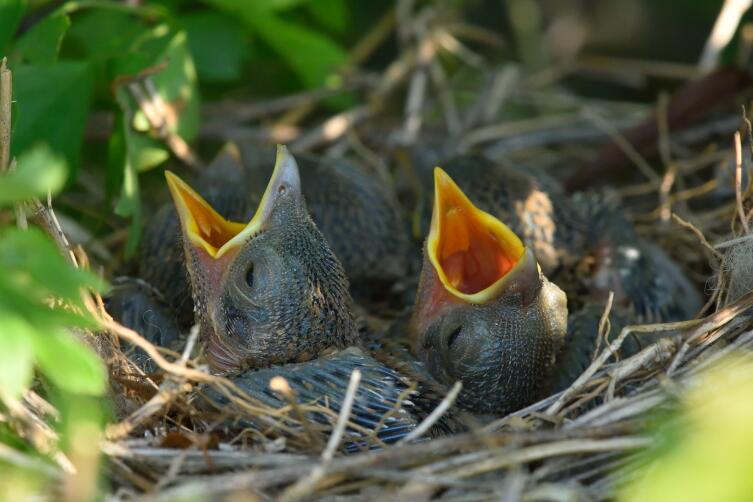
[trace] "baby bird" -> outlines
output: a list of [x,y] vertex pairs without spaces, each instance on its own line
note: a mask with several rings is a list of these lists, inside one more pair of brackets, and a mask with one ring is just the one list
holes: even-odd
[[424,259],[410,331],[414,349],[434,377],[442,384],[450,385],[459,380],[464,384],[457,402],[461,407],[482,413],[505,413],[526,405],[539,396],[554,366],[555,357],[565,337],[567,322],[567,301],[564,293],[544,276],[533,252],[501,221],[476,207],[445,172],[437,168],[434,175],[435,183],[434,206],[430,231],[425,243]]
[[[409,239],[402,222],[395,196],[387,184],[361,166],[340,160],[325,160],[303,155],[300,159],[301,192],[309,212],[319,231],[344,268],[354,293],[360,297],[372,295],[373,290],[384,295],[394,282],[405,277],[408,265]],[[244,147],[243,153],[230,143],[195,181],[196,188],[219,214],[234,221],[248,221],[261,201],[266,183],[270,178],[274,161],[266,152]],[[160,291],[168,302],[176,306],[180,322],[186,326],[193,321],[193,306],[183,260],[182,250],[177,239],[180,233],[180,225],[172,203],[162,207],[146,225],[139,265],[139,276]]]
[[[425,244],[423,267],[411,325],[412,347],[434,377],[445,386],[461,380],[464,388],[457,404],[474,413],[506,414],[534,402],[537,398],[567,386],[589,363],[595,347],[598,320],[603,310],[603,300],[610,291],[615,292],[614,317],[616,324],[649,320],[677,320],[692,316],[701,299],[662,250],[640,240],[617,208],[596,197],[567,199],[550,182],[483,162],[470,165],[467,158],[453,165],[470,190],[493,214],[501,214],[525,238],[521,239],[496,217],[475,206],[449,176],[438,167],[434,172],[434,198],[431,225]],[[541,270],[569,280],[568,296],[547,279]],[[572,267],[587,262],[591,267],[573,274]],[[568,305],[573,313],[568,324]]]
[[[396,441],[410,432],[432,408],[432,396],[412,389],[414,380],[375,358],[361,345],[345,270],[308,214],[297,164],[285,147],[278,147],[275,165],[253,217],[246,223],[234,222],[223,217],[189,185],[170,172],[166,173],[168,186],[179,217],[182,244],[204,356],[215,373],[225,374],[253,396],[274,406],[284,406],[288,402],[269,388],[270,378],[283,375],[300,402],[326,404],[336,412],[341,408],[352,370],[360,369],[362,380],[355,397],[351,420],[370,430],[377,429],[377,436],[384,442]],[[149,296],[139,289],[137,305],[154,320],[153,313],[165,311],[147,305]],[[179,331],[178,326],[167,327],[163,324],[160,330],[140,330],[146,334],[158,331],[162,339],[166,338],[162,330]],[[116,295],[109,306],[122,307],[126,302]],[[211,401],[224,405],[222,398],[208,390]],[[126,319],[139,318],[126,308],[120,308]],[[158,320],[163,321],[169,316],[161,315]]]

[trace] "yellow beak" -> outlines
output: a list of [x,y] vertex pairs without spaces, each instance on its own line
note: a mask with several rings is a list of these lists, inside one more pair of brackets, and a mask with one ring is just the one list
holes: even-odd
[[226,220],[218,213],[194,190],[176,175],[169,171],[165,172],[168,186],[180,218],[184,233],[191,243],[206,250],[210,257],[217,259],[223,256],[230,250],[238,247],[261,230],[271,214],[276,200],[286,190],[294,190],[300,192],[300,181],[296,162],[284,146],[278,145],[275,168],[257,209],[252,219],[246,224]]
[[506,282],[506,277],[517,267],[526,250],[519,237],[501,221],[476,207],[472,203],[445,171],[438,167],[434,170],[435,194],[431,227],[427,242],[428,257],[445,289],[459,299],[472,303],[485,303],[497,297]]

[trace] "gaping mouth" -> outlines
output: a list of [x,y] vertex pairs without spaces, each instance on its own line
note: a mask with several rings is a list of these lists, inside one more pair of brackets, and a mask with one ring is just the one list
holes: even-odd
[[246,224],[226,220],[218,213],[195,191],[175,174],[166,171],[167,182],[181,221],[185,235],[191,243],[206,250],[210,257],[218,259],[232,249],[237,248],[249,238],[260,231],[270,216],[276,200],[289,189],[300,191],[300,181],[296,162],[284,146],[278,146],[277,156],[274,171],[253,218]]
[[244,230],[245,224],[235,222],[227,220],[218,213],[195,191],[191,187],[172,172],[166,171],[167,182],[172,195],[181,220],[184,226],[186,236],[192,243],[205,249],[211,257],[217,258],[221,249],[230,241]]
[[428,256],[446,290],[459,298],[472,303],[483,303],[494,297],[502,286],[505,278],[516,266],[523,256],[525,248],[518,236],[497,218],[477,208],[473,204],[448,175],[440,167],[434,171],[435,197],[431,228],[427,243]]

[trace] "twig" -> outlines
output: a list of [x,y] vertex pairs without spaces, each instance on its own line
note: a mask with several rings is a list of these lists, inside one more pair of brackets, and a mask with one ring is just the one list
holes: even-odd
[[743,205],[742,194],[742,152],[741,139],[739,131],[734,132],[735,164],[735,190],[737,209],[739,218],[744,230],[745,234],[749,234],[749,228]]
[[704,335],[711,329],[713,329],[729,321],[753,305],[753,293],[749,293],[738,300],[734,303],[711,315],[696,322],[697,326],[687,337],[685,341],[676,354],[666,373],[670,377],[675,373],[691,344],[695,342],[698,338]]
[[715,244],[713,248],[717,254],[722,255],[716,250],[727,248],[753,239],[753,234],[747,234],[740,237],[728,240]]
[[3,57],[2,61],[0,61],[0,174],[2,174],[8,169],[10,162],[11,121],[12,97],[12,76],[11,72],[7,67],[7,58]]
[[397,444],[407,443],[415,439],[420,437],[428,431],[446,412],[453,404],[462,388],[462,382],[458,381],[453,386],[437,407],[413,430],[398,442]]
[[677,348],[677,340],[670,337],[666,337],[647,347],[640,352],[624,360],[614,369],[610,371],[611,376],[605,400],[608,401],[613,400],[617,383],[626,378],[632,375],[641,368],[648,367],[649,363],[659,363],[668,360]]
[[702,322],[698,320],[692,320],[672,323],[634,326],[627,326],[623,328],[618,336],[592,363],[560,396],[545,412],[549,415],[555,415],[569,399],[582,389],[584,388],[591,378],[607,360],[617,352],[628,335],[635,333],[647,333],[675,331],[696,326]]
[[321,444],[319,437],[311,426],[307,418],[305,413],[298,402],[296,394],[290,386],[288,380],[279,375],[272,378],[269,383],[270,389],[282,395],[288,402],[306,434],[313,448],[319,448]]
[[610,290],[604,310],[598,324],[598,336],[592,360],[595,358],[599,351],[603,342],[608,342],[607,336],[611,330],[611,323],[609,317],[612,308],[614,297],[614,292]]
[[617,130],[612,127],[611,124],[596,113],[589,109],[583,111],[583,115],[594,123],[598,127],[604,130],[605,132],[626,157],[632,161],[646,178],[658,184],[661,178],[645,159],[627,139]]
[[299,481],[290,487],[280,496],[279,500],[288,502],[298,500],[311,493],[313,489],[325,475],[326,469],[331,463],[336,450],[339,445],[349,419],[356,392],[361,378],[361,370],[355,369],[352,373],[339,416],[335,427],[321,456],[321,462],[317,464],[308,476],[299,480]]
[[141,80],[128,83],[127,88],[133,96],[153,130],[163,139],[175,156],[188,166],[195,169],[201,165],[201,161],[182,137],[172,130],[177,118],[174,113],[168,111],[166,106],[150,77],[146,76]]
[[705,249],[718,259],[722,259],[723,255],[717,250],[720,245],[711,246],[711,245],[701,231],[694,225],[690,222],[683,219],[673,211],[672,215],[672,219],[680,225],[694,233]]
[[703,72],[708,72],[712,70],[717,66],[720,53],[733,37],[742,16],[750,7],[753,2],[750,0],[725,0],[720,12],[717,18],[712,31],[708,38],[699,61],[698,66],[699,70]]

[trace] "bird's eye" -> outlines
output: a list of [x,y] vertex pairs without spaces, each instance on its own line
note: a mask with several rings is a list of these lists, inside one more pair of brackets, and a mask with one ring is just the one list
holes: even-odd
[[253,264],[251,264],[248,269],[246,273],[246,280],[247,284],[249,287],[253,287],[254,281],[254,268]]
[[459,326],[453,330],[450,334],[447,340],[447,344],[448,348],[452,348],[452,347],[459,337],[461,333],[463,327]]

